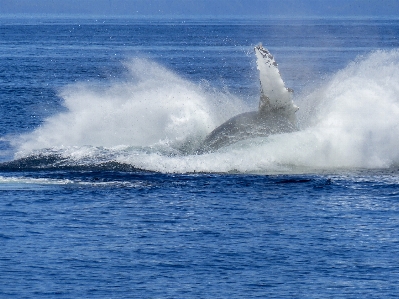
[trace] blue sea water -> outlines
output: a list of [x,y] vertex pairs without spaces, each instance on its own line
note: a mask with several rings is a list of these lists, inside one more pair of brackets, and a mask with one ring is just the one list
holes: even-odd
[[[396,298],[399,294],[399,19],[365,19],[133,18],[0,16],[0,298]],[[211,130],[233,115],[258,108],[259,81],[253,49],[261,41],[275,57],[286,85],[295,89],[299,132],[246,140],[211,153],[196,155],[195,148]]]

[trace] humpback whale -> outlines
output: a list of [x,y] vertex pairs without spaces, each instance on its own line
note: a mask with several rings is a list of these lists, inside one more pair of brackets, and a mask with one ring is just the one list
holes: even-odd
[[254,48],[257,59],[257,68],[259,71],[260,84],[261,88],[259,106],[257,111],[243,113],[235,116],[225,122],[208,134],[197,152],[202,153],[211,152],[245,139],[257,137],[264,137],[273,134],[292,132],[297,130],[297,125],[295,113],[299,108],[294,104],[292,97],[293,89],[286,88],[281,76],[276,61],[269,51],[260,44]]

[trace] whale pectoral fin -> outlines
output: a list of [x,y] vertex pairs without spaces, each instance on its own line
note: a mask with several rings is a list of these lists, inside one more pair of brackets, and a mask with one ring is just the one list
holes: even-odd
[[293,90],[285,87],[284,81],[282,79],[279,71],[278,66],[272,54],[266,49],[261,45],[255,46],[255,51],[257,58],[257,67],[260,73],[260,77],[261,93],[259,107],[260,111],[271,110],[283,108],[291,108],[295,106],[292,100],[292,96]]

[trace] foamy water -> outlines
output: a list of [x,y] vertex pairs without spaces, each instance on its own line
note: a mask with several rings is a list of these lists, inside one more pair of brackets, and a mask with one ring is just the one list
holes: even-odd
[[169,70],[153,62],[136,59],[127,64],[131,75],[123,82],[110,82],[108,86],[100,88],[89,84],[79,84],[66,87],[61,94],[67,110],[46,120],[41,127],[19,139],[16,157],[20,158],[33,154],[56,153],[76,163],[97,163],[111,161],[129,164],[142,169],[166,172],[227,172],[231,171],[246,172],[296,172],[306,170],[349,168],[383,168],[399,164],[399,50],[389,51],[378,51],[355,61],[310,92],[299,96],[294,100],[300,108],[298,114],[301,130],[297,132],[247,140],[208,154],[200,155],[192,154],[203,138],[215,127],[230,117],[249,109],[236,97],[223,91],[218,91],[200,84],[195,84],[180,77]]

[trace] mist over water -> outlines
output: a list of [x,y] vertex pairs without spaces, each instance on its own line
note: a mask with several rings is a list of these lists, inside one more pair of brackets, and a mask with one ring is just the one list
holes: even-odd
[[106,87],[97,84],[81,83],[65,87],[60,94],[64,101],[65,111],[46,119],[42,126],[31,133],[20,137],[15,143],[17,148],[16,159],[38,154],[45,155],[56,154],[63,157],[65,163],[92,164],[112,161],[131,165],[137,168],[165,172],[258,172],[262,173],[277,172],[297,172],[308,170],[348,168],[382,168],[399,165],[399,50],[377,51],[356,60],[311,91],[297,96],[294,100],[300,108],[297,114],[300,128],[297,132],[246,140],[209,154],[196,155],[195,150],[207,134],[229,117],[255,108],[244,104],[242,100],[225,90],[215,90],[210,83],[195,84],[184,79],[166,68],[149,60],[135,59],[126,63],[130,75],[123,81],[110,82]]

